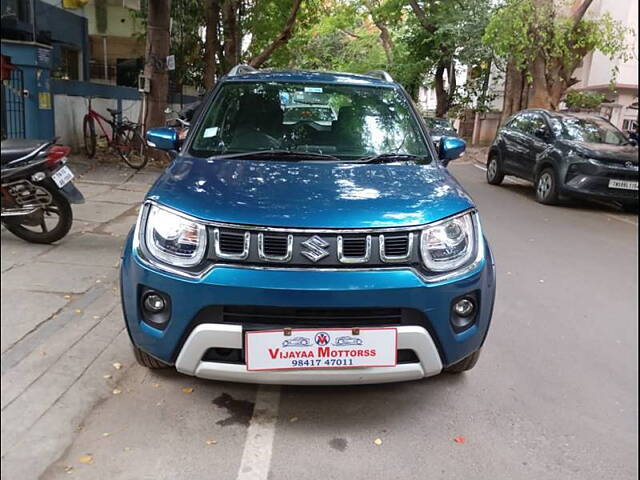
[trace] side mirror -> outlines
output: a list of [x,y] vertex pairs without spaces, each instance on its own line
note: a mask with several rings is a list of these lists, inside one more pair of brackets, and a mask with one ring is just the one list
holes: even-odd
[[548,141],[549,137],[547,129],[543,128],[539,128],[534,131],[534,136],[539,139],[544,141]]
[[448,165],[449,162],[462,156],[466,149],[466,145],[465,141],[457,137],[441,137],[439,144],[439,158],[444,166]]
[[148,146],[165,151],[178,150],[180,142],[179,143],[178,135],[175,129],[163,127],[164,128],[153,128],[148,130],[146,134],[146,138]]

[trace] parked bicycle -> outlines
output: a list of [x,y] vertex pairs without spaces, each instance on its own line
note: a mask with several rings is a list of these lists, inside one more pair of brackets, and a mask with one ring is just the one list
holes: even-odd
[[102,131],[101,137],[106,139],[107,145],[117,153],[127,165],[135,169],[142,169],[147,162],[146,144],[142,136],[140,124],[121,118],[122,111],[109,108],[107,110],[112,118],[109,120],[91,108],[91,98],[89,98],[88,111],[83,120],[83,129],[85,152],[90,159],[95,156],[97,145],[96,122]]

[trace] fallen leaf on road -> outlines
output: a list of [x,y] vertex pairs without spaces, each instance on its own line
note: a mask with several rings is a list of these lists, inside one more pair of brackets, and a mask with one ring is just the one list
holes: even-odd
[[544,283],[544,281],[542,278],[540,281],[539,279],[539,283]]
[[187,394],[193,393],[194,389],[191,387],[183,387],[182,390],[185,393],[189,393]]
[[93,459],[93,456],[91,455],[84,455],[79,458],[79,462],[85,464],[92,463]]
[[298,421],[299,419],[298,417],[294,416],[289,419],[289,421],[292,423],[294,423]]
[[65,466],[64,467],[64,471],[67,473],[71,473],[73,469],[73,466],[67,465]]
[[212,439],[208,439],[207,441],[206,439],[206,444],[209,445],[213,445],[217,444],[217,440]]
[[108,374],[103,375],[103,378],[106,379],[111,379],[112,377],[112,375]]
[[454,438],[454,442],[460,444],[465,443],[466,440],[464,436],[457,436]]
[[132,449],[129,447],[124,447],[123,451],[124,450],[125,451],[129,451]]
[[65,299],[70,299],[71,297],[72,296],[67,294],[65,295],[64,296]]
[[154,383],[151,385],[155,388],[159,388],[160,386],[160,384],[158,383]]
[[116,370],[120,370],[122,368],[122,364],[119,362],[115,362],[112,364],[113,366]]
[[116,388],[111,392],[115,395],[117,395],[123,392],[121,391],[123,390]]
[[109,437],[111,434],[109,432],[105,432],[101,435],[104,437]]
[[75,313],[78,314],[82,313],[82,310],[80,309],[75,309]]
[[100,317],[98,315],[94,315],[93,318],[94,319],[99,319]]
[[373,443],[377,446],[381,446],[383,442],[382,443],[382,439],[378,438],[376,438]]
[[96,279],[96,283],[101,283],[101,281],[99,278],[97,281]]

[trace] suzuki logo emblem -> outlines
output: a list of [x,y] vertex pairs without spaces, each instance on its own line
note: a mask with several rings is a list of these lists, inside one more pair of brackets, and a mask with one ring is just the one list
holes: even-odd
[[313,262],[317,262],[330,254],[326,249],[329,245],[325,240],[316,235],[315,235],[300,244],[306,249],[301,251],[301,254]]

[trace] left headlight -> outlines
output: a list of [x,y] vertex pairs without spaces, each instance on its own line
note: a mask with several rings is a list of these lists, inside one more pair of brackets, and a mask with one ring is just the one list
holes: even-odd
[[206,227],[169,210],[151,205],[147,212],[143,235],[145,247],[152,256],[170,265],[181,267],[191,267],[197,265],[203,260],[206,249]]
[[469,264],[475,257],[480,241],[479,225],[475,213],[471,212],[426,227],[421,234],[421,254],[424,265],[430,272],[450,272]]

